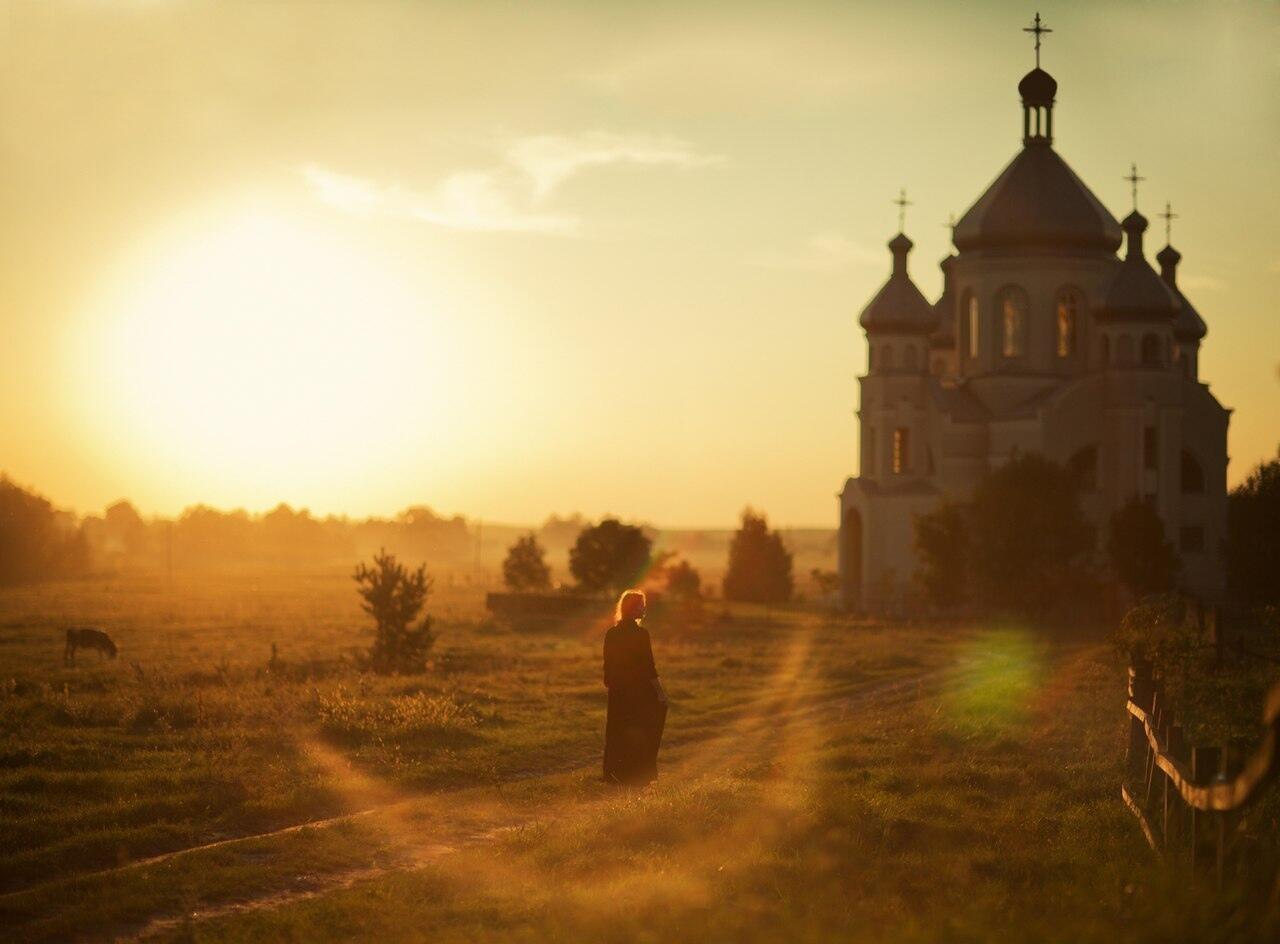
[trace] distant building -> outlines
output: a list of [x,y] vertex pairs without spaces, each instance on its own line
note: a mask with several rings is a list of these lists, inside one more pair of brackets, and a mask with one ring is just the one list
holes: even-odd
[[1147,220],[1136,209],[1137,170],[1132,171],[1135,209],[1120,224],[1052,147],[1056,81],[1038,65],[1019,82],[1023,114],[1023,148],[953,228],[954,253],[942,261],[944,292],[932,305],[908,277],[907,258],[913,243],[900,231],[889,243],[893,273],[860,315],[869,350],[867,375],[860,379],[861,474],[847,480],[840,495],[839,563],[843,601],[848,608],[883,610],[907,606],[915,593],[914,515],[931,510],[945,496],[966,497],[984,474],[1017,453],[1036,452],[1076,470],[1083,508],[1103,541],[1110,514],[1135,495],[1153,503],[1183,560],[1183,580],[1191,591],[1211,596],[1223,590],[1228,411],[1198,376],[1198,354],[1207,326],[1175,281],[1180,254],[1168,244],[1156,256],[1158,275],[1143,254]]

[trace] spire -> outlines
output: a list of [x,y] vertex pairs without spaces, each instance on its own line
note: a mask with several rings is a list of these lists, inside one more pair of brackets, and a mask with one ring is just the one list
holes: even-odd
[[1022,29],[1035,35],[1035,68],[1024,76],[1018,86],[1022,100],[1024,116],[1024,145],[1039,144],[1052,145],[1052,110],[1056,95],[1057,83],[1050,74],[1040,67],[1041,35],[1053,31],[1043,24],[1037,11],[1033,26]]

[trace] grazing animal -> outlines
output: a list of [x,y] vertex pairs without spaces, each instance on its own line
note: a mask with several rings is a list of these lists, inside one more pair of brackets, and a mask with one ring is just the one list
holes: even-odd
[[107,633],[100,629],[89,627],[73,627],[66,630],[66,646],[64,654],[64,664],[73,665],[75,653],[78,648],[91,649],[99,651],[102,657],[114,659],[117,655],[117,646]]

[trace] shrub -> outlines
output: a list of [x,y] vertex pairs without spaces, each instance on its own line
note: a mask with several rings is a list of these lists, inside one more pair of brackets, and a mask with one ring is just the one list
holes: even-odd
[[701,595],[701,578],[699,572],[686,561],[682,560],[666,568],[665,593],[674,600],[684,601],[699,599]]
[[650,562],[651,541],[639,527],[623,524],[615,518],[606,518],[597,525],[583,529],[570,552],[570,570],[581,588],[589,592],[599,592],[607,589],[616,591],[635,585]]
[[1225,554],[1230,586],[1250,603],[1280,605],[1280,580],[1276,580],[1276,562],[1280,560],[1280,453],[1277,458],[1258,465],[1244,482],[1231,491],[1228,500],[1228,522]]
[[517,592],[546,590],[550,585],[550,570],[545,561],[545,553],[534,534],[519,538],[509,549],[503,564],[504,583],[510,589]]
[[354,574],[363,609],[374,618],[376,626],[375,641],[368,654],[369,665],[374,671],[385,674],[395,672],[422,672],[425,668],[426,658],[435,641],[431,616],[424,616],[415,624],[429,594],[432,582],[426,575],[425,564],[410,572],[392,555],[383,550],[374,557],[372,567],[359,563]]
[[1108,529],[1107,552],[1111,567],[1119,581],[1138,597],[1173,590],[1181,565],[1181,561],[1172,543],[1166,539],[1163,525],[1159,516],[1151,504],[1135,497],[1111,515]]
[[744,602],[773,603],[785,602],[791,598],[793,590],[792,555],[786,548],[778,532],[769,530],[766,516],[746,507],[742,514],[742,524],[731,541],[728,568],[723,583],[725,599]]
[[915,545],[919,562],[916,578],[923,588],[930,603],[938,607],[949,608],[964,602],[967,597],[969,545],[969,522],[966,507],[958,502],[945,501],[933,511],[916,517],[914,521]]

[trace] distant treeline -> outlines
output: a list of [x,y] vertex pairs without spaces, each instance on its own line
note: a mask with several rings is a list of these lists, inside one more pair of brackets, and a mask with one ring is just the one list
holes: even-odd
[[[282,503],[269,512],[226,511],[194,504],[174,518],[143,516],[129,500],[116,501],[102,513],[81,516],[57,508],[39,494],[0,475],[0,583],[10,584],[96,573],[261,567],[349,567],[383,549],[406,561],[427,563],[433,570],[474,572],[478,567],[489,582],[500,581],[502,562],[512,544],[532,529],[439,514],[418,504],[387,518],[320,517]],[[666,530],[643,527],[656,552],[677,553],[713,579],[726,565],[733,529]],[[532,531],[547,551],[554,582],[571,582],[568,565],[569,550],[592,521],[577,514],[552,515]],[[802,573],[834,566],[835,534],[831,528],[782,531]]]

